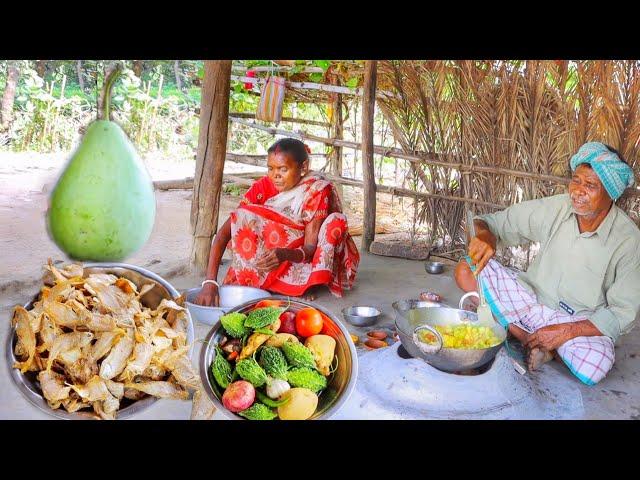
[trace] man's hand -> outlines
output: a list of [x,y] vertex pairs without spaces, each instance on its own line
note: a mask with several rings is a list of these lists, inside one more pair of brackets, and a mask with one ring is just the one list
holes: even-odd
[[206,283],[202,288],[200,292],[196,298],[194,303],[204,306],[212,306],[217,307],[219,304],[219,294],[218,287],[211,283]]
[[489,229],[477,228],[477,235],[470,241],[468,253],[472,260],[472,263],[477,267],[473,275],[477,276],[495,254],[496,250],[496,238]]
[[579,335],[574,334],[574,326],[570,323],[563,323],[542,327],[532,334],[523,342],[524,346],[530,350],[536,348],[548,351],[556,350],[564,343]]
[[261,272],[267,272],[271,271],[277,267],[281,262],[278,253],[278,249],[273,249],[268,251],[261,257],[257,260],[256,264],[256,268]]

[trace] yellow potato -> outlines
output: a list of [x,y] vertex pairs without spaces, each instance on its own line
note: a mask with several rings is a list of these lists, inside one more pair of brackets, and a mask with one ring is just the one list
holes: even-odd
[[268,339],[265,345],[274,347],[279,348],[286,342],[290,341],[295,343],[299,343],[298,338],[294,335],[286,333],[277,333]]
[[308,337],[304,345],[313,353],[317,368],[323,376],[328,376],[330,372],[330,367],[334,357],[336,342],[333,338],[327,335],[318,334]]
[[290,399],[285,405],[283,405],[278,407],[278,415],[281,420],[305,420],[311,417],[317,408],[318,398],[316,394],[310,390],[305,388],[292,388],[283,394],[280,398],[280,400]]

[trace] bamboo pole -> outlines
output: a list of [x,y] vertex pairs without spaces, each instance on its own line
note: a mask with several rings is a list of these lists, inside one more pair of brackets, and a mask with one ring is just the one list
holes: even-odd
[[[373,145],[374,153],[393,158],[402,159],[414,163],[439,166],[463,172],[505,175],[566,185],[570,182],[569,178],[501,168],[490,167],[478,165],[469,165],[457,162],[449,162],[432,157],[443,157],[439,154],[428,152],[415,152],[411,154],[406,153],[399,149],[390,147]],[[361,144],[351,141],[322,137],[300,131],[294,132],[260,125],[239,119],[231,119],[232,121],[265,131],[273,135],[284,135],[303,140],[312,141],[329,145],[337,145],[357,150],[361,150]],[[626,191],[625,195],[632,197],[640,196],[640,191],[635,189]]]
[[[331,124],[324,122],[305,119],[289,117],[282,117],[281,122],[286,122],[295,123],[306,124],[324,127],[329,127]],[[245,112],[230,112],[229,115],[230,117],[245,118],[255,119],[255,113]]]
[[[51,137],[50,143],[52,149],[56,149],[55,142],[58,131],[58,124],[59,124],[58,120],[60,112],[60,103],[56,104],[55,112],[53,120],[53,130],[50,137]],[[59,99],[62,100],[64,99],[64,93],[66,85],[67,76],[63,74],[62,82],[61,84],[60,95]]]
[[192,190],[194,186],[193,183],[194,177],[187,177],[183,179],[167,180],[160,180],[152,182],[155,190],[163,191],[170,190]]
[[155,120],[157,116],[158,106],[162,95],[162,91],[164,75],[161,74],[159,77],[158,92],[157,90],[156,102],[152,108],[151,119],[149,123],[149,130],[147,135],[148,141],[148,145],[151,149],[156,147],[155,143],[156,131],[156,127],[155,129],[156,122]]
[[0,102],[0,131],[3,131],[9,128],[14,117],[13,110],[17,87],[20,74],[20,71],[18,62],[9,60],[7,63],[7,70],[4,90]]
[[[286,81],[285,84],[286,88],[301,89],[318,90],[327,92],[340,93],[347,95],[359,96],[363,95],[364,88],[357,88],[353,89],[348,87],[336,86],[324,84],[320,84],[311,82],[292,82]],[[239,81],[245,83],[250,83],[259,85],[264,84],[266,80],[260,78],[231,75],[231,80]],[[391,92],[385,91],[379,91],[376,95],[382,98],[392,97],[396,97],[397,95]]]
[[[244,164],[265,167],[266,169],[267,163],[267,155],[258,155],[238,154],[227,152],[226,157],[227,161],[231,161]],[[324,157],[324,154],[311,154],[310,157]]]
[[[332,105],[331,132],[331,138],[342,139],[343,135],[342,95],[336,93]],[[338,176],[343,176],[343,156],[342,151],[343,147],[334,145],[329,160],[331,167],[331,173]],[[340,201],[343,202],[343,192],[342,187],[340,184],[336,190]],[[332,78],[332,83],[338,84],[338,79],[334,75]]]
[[206,270],[213,236],[217,230],[220,199],[227,142],[230,84],[231,60],[218,60],[216,61],[205,61],[205,75],[202,91],[199,136],[191,212],[191,223],[193,238],[191,257],[191,263],[197,273],[202,273]]
[[[291,72],[292,67],[284,66],[262,66],[246,67],[243,66],[239,67],[233,67],[232,71],[239,73],[246,73],[247,71],[262,72]],[[296,73],[324,73],[324,70],[320,67],[306,67]]]
[[[42,130],[41,136],[40,137],[39,150],[42,151],[45,139],[47,135],[50,128],[50,114],[51,110],[54,100],[48,100],[46,110],[44,116],[44,124]],[[51,81],[49,92],[49,97],[53,99],[53,93],[55,81]]]
[[[384,185],[376,184],[376,192],[389,194],[398,197],[404,197],[424,200],[429,199],[434,199],[458,202],[465,202],[498,210],[506,208],[506,205],[492,203],[480,200],[470,199],[448,195],[419,192],[404,188]],[[154,188],[159,191],[174,190],[189,190],[193,189],[193,176],[182,179],[154,181]],[[364,188],[364,183],[361,181],[344,177],[340,177],[330,174],[325,173],[324,176],[334,183],[355,188]],[[245,178],[238,175],[225,175],[223,177],[223,182],[231,182],[246,186],[250,186],[256,181],[250,178]]]
[[[376,191],[382,193],[387,193],[396,196],[408,197],[416,199],[438,199],[459,202],[467,202],[478,205],[496,209],[504,209],[508,206],[499,204],[473,199],[442,194],[436,194],[421,192],[416,192],[412,190],[398,187],[375,184]],[[339,177],[329,174],[325,174],[326,178],[334,182],[357,188],[364,188],[364,182],[357,180],[343,177]]]
[[374,121],[376,90],[376,74],[377,60],[366,60],[365,65],[364,88],[363,88],[361,125],[362,131],[362,154],[364,189],[363,225],[362,248],[367,253],[375,237],[376,209],[376,195],[373,138],[374,130]]
[[[187,177],[182,179],[162,180],[152,182],[155,190],[163,191],[172,190],[192,190],[194,186],[194,177]],[[239,184],[245,186],[251,186],[255,181],[255,179],[248,178],[237,175],[225,175],[223,177],[223,182]]]

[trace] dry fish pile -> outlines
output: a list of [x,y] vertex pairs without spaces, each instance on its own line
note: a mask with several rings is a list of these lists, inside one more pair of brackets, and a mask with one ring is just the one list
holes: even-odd
[[36,374],[44,397],[52,409],[64,408],[68,413],[90,408],[95,418],[114,419],[119,409],[147,396],[172,399],[188,399],[190,389],[199,391],[202,383],[194,371],[188,356],[187,331],[188,322],[185,308],[170,300],[164,298],[154,311],[141,303],[141,298],[155,286],[150,283],[139,288],[128,279],[109,274],[90,274],[85,278],[81,265],[71,265],[58,269],[50,263],[46,267],[53,277],[53,285],[43,287],[39,298],[30,312],[20,306],[15,307],[12,321],[16,331],[17,341],[14,352],[18,361],[13,366],[22,372]]

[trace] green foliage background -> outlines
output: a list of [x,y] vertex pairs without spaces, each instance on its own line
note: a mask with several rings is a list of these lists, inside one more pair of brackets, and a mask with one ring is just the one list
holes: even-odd
[[[158,151],[169,153],[177,159],[193,159],[197,148],[202,79],[204,74],[203,60],[183,60],[179,61],[180,88],[177,83],[174,60],[132,61],[119,61],[124,67],[123,74],[115,84],[112,99],[113,119],[120,124],[142,153]],[[95,60],[83,60],[81,72],[84,88],[81,88],[76,60],[56,60],[36,61],[18,61],[20,72],[13,109],[14,118],[8,131],[0,132],[0,150],[50,152],[68,151],[73,148],[88,124],[96,118],[99,92],[110,62]],[[229,150],[247,153],[263,153],[273,140],[273,136],[257,130],[239,126],[229,138]],[[246,90],[241,82],[233,81],[230,99],[230,112],[255,112],[259,99],[257,86],[253,94]],[[293,111],[307,119],[326,121],[326,113],[316,105],[286,103],[284,116],[291,116]],[[301,61],[293,70],[301,69],[308,65],[320,66],[326,71],[329,65],[327,60]],[[0,93],[5,90],[8,61],[0,61]],[[246,60],[233,63],[247,67],[272,64],[263,60]],[[318,80],[322,79],[322,73],[317,73]]]

